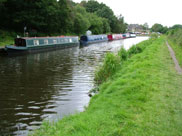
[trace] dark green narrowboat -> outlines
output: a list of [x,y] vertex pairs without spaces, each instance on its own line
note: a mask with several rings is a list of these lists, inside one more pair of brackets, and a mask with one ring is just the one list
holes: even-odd
[[31,53],[36,52],[47,51],[59,49],[62,49],[77,46],[79,45],[79,41],[77,36],[60,36],[56,37],[26,37],[16,38],[15,41],[15,45],[7,45],[4,50],[9,54],[14,54]]

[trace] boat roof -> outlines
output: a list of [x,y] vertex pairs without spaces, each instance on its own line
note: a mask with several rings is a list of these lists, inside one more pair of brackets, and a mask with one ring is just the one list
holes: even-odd
[[53,36],[55,37],[49,36],[51,37],[48,36],[46,37],[20,37],[20,39],[26,39],[24,40],[33,39],[39,39],[52,38],[68,38],[79,37],[77,36]]

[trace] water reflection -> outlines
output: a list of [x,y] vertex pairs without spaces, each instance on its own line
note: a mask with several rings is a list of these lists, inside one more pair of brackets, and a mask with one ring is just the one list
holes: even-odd
[[[95,44],[82,48],[76,47],[68,49],[27,55],[26,56],[12,57],[0,57],[0,118],[0,134],[5,135],[27,135],[28,131],[39,127],[44,119],[55,120],[61,118],[65,115],[71,114],[76,112],[80,112],[84,110],[84,106],[88,104],[89,101],[88,92],[93,86],[93,77],[95,69],[99,64],[103,58],[104,54],[109,51],[116,52],[123,44],[123,40],[118,41]],[[138,42],[145,39],[140,37],[141,38],[136,38]],[[133,40],[135,39],[126,39],[129,41]]]

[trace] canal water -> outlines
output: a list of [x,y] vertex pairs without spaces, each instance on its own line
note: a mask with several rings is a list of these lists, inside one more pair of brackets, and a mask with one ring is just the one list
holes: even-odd
[[106,52],[116,52],[123,46],[127,49],[133,45],[144,40],[148,39],[148,37],[138,37],[136,38],[94,44],[81,48],[77,47],[61,50],[47,52],[14,57],[0,57],[0,135],[17,135],[24,136],[28,134],[31,130],[39,128],[43,120],[48,120],[53,121],[60,119],[66,115],[72,114],[77,112],[81,112],[85,109],[83,108],[88,105],[90,99],[88,95],[89,90],[93,88],[94,84],[93,80],[94,76],[94,72],[97,66],[101,63]]

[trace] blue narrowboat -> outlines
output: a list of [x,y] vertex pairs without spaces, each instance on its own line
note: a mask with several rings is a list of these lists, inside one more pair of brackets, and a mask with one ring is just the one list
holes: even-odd
[[30,53],[44,51],[54,50],[59,49],[67,48],[80,45],[79,44],[79,41],[77,36],[60,36],[56,37],[26,37],[16,38],[15,41],[15,45],[9,45],[5,46],[4,50],[9,54],[15,54]]
[[94,43],[103,42],[108,41],[108,39],[107,35],[87,35],[89,36],[83,35],[85,36],[81,36],[80,40],[80,44],[84,46],[85,45],[91,44]]

